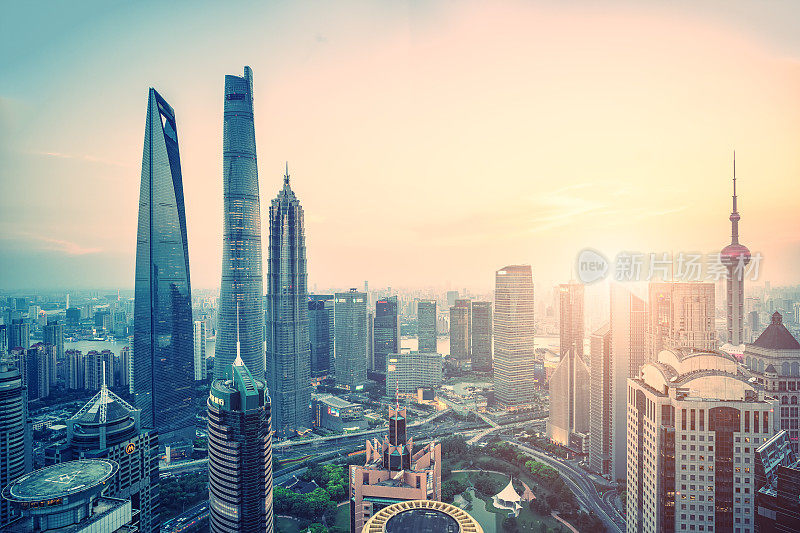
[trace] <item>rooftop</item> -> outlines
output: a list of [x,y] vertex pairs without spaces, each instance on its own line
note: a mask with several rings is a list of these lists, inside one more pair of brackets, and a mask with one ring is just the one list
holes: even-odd
[[800,350],[800,344],[783,324],[782,319],[782,315],[776,311],[772,316],[771,323],[752,344],[760,348],[775,350]]
[[16,480],[3,491],[3,496],[11,501],[24,502],[29,502],[63,497],[87,491],[100,485],[113,476],[119,468],[116,462],[103,459],[95,460],[81,460],[71,461],[39,469]]

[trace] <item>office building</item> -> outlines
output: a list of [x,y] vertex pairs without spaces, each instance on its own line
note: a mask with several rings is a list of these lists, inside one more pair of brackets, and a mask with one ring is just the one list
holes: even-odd
[[261,532],[271,533],[273,529],[272,435],[270,421],[270,398],[264,381],[252,375],[238,355],[229,369],[228,379],[214,379],[207,404],[208,432],[210,532],[215,533]]
[[132,355],[130,346],[124,346],[120,351],[118,370],[116,378],[117,378],[117,386],[126,390],[132,393],[132,383],[131,379],[132,367]]
[[20,355],[20,366],[23,382],[27,389],[29,401],[46,398],[50,395],[50,361],[45,347],[41,343],[37,343]]
[[788,433],[783,429],[757,448],[755,460],[755,487],[757,491],[755,496],[756,508],[755,512],[756,526],[755,531],[759,533],[792,533],[800,531],[800,460],[790,445]]
[[683,348],[660,351],[656,361],[645,364],[638,377],[628,379],[627,490],[627,532],[632,533],[652,531],[700,531],[699,527],[716,532],[753,533],[755,525],[755,468],[756,450],[773,435],[775,402],[746,374],[733,356],[720,352],[700,352]]
[[[590,430],[589,466],[591,470],[605,476],[610,476],[612,472],[612,463],[613,451],[615,442],[612,437],[613,419],[612,403],[613,395],[612,385],[613,381],[613,371],[611,353],[611,333],[609,324],[605,324],[590,335],[590,390],[589,424]],[[622,446],[626,440],[620,438],[619,442]]]
[[560,349],[559,355],[563,358],[564,354],[573,349],[579,358],[584,359],[584,332],[585,328],[584,317],[584,284],[571,281],[570,283],[559,285],[558,290],[559,314],[559,327]]
[[155,430],[143,428],[141,424],[141,413],[110,390],[103,381],[99,392],[67,421],[67,435],[64,441],[49,446],[45,451],[46,464],[56,464],[81,459],[105,459],[113,461],[120,467],[112,478],[106,482],[105,496],[129,500],[135,512],[132,523],[137,526],[140,533],[157,533],[159,529],[159,500],[158,496],[159,476],[158,462],[159,458],[158,436]]
[[348,293],[335,293],[335,376],[337,386],[350,390],[356,390],[362,388],[367,378],[367,336],[368,332],[367,317],[366,294],[355,289],[351,289]]
[[417,322],[418,344],[418,351],[425,353],[438,353],[437,320],[437,308],[435,300],[426,300],[424,301],[419,301],[417,307]]
[[133,356],[135,406],[141,410],[142,426],[156,429],[165,442],[175,438],[194,440],[194,413],[192,403],[193,375],[193,349],[190,275],[182,179],[175,114],[173,110],[155,89],[151,88],[149,92],[143,153],[136,253]]
[[73,332],[80,327],[81,315],[81,309],[77,307],[71,307],[66,309],[65,316],[65,323],[67,331]]
[[368,307],[367,314],[367,369],[374,365],[374,349],[375,345],[374,338],[374,324],[375,312]]
[[735,155],[734,157],[733,182],[732,211],[729,218],[731,225],[731,243],[720,251],[720,261],[725,267],[727,271],[726,284],[726,296],[727,342],[737,347],[744,342],[744,287],[745,267],[749,264],[751,257],[749,249],[739,242],[738,226],[740,218],[737,205],[735,166]]
[[23,533],[56,532],[93,533],[97,532],[120,533],[133,533],[138,530],[132,523],[133,512],[130,500],[112,498],[104,495],[109,482],[120,468],[115,462],[107,460],[78,460],[50,466],[29,473],[3,489],[3,496],[23,515],[3,529],[3,533]]
[[800,363],[800,344],[783,323],[783,316],[777,311],[772,315],[770,324],[753,343],[746,344],[742,361],[763,388],[779,400],[780,405],[776,412],[776,427],[787,431],[789,440],[795,453],[800,451]]
[[454,305],[450,307],[450,357],[453,362],[459,366],[470,364],[471,354],[471,337],[470,333],[471,311],[471,301],[466,299],[457,299]]
[[417,532],[461,533],[483,533],[483,529],[477,521],[465,511],[453,505],[444,502],[425,500],[413,500],[393,504],[380,510],[367,521],[363,529],[363,533],[394,533]]
[[496,271],[494,325],[494,358],[493,365],[495,397],[497,404],[508,409],[528,408],[534,400],[535,379],[533,370],[535,325],[534,318],[534,292],[531,268],[529,265],[512,265]]
[[373,330],[374,340],[374,347],[372,361],[372,365],[369,369],[375,372],[381,373],[385,372],[387,358],[388,354],[397,353],[400,349],[400,322],[398,305],[398,301],[396,295],[391,297],[383,298],[376,301]]
[[194,381],[202,381],[207,378],[206,355],[206,336],[205,321],[201,320],[196,320],[193,324],[194,358]]
[[312,418],[314,427],[336,432],[360,431],[369,428],[363,413],[363,407],[329,394],[312,395]]
[[54,322],[48,322],[43,328],[43,344],[55,347],[54,348],[54,355],[57,361],[62,361],[64,357],[64,325],[56,321]]
[[447,291],[446,294],[447,304],[448,308],[454,306],[459,296],[459,292],[456,290],[450,290],[452,291]]
[[[5,487],[24,474],[32,469],[32,443],[31,436],[26,426],[27,414],[27,392],[22,380],[21,371],[5,362],[0,362],[0,426],[0,486]],[[6,525],[14,518],[15,514],[8,500],[0,497],[0,528]]]
[[386,396],[392,396],[395,392],[406,393],[416,392],[419,387],[434,389],[440,387],[443,381],[443,360],[441,355],[436,353],[424,353],[416,351],[404,351],[400,353],[390,354],[387,361],[386,374]]
[[379,511],[396,503],[413,500],[441,501],[441,445],[434,440],[416,450],[413,438],[406,438],[406,411],[396,408],[390,412],[389,433],[380,441],[376,438],[366,442],[366,456],[364,465],[349,465],[349,481],[351,533],[361,532],[366,522]]
[[307,275],[304,215],[301,205],[290,185],[290,178],[287,167],[282,188],[270,206],[269,219],[270,223],[266,320],[266,354],[267,370],[266,377],[272,401],[272,425],[280,436],[287,436],[297,431],[304,431],[311,427],[310,405],[311,393],[310,375],[311,371],[311,359],[309,341]]
[[701,351],[713,350],[717,347],[715,329],[715,288],[713,283],[689,282],[650,282],[648,289],[648,322],[647,327],[648,361],[654,360],[662,349],[681,348],[685,347]]
[[569,350],[561,354],[561,360],[549,380],[550,406],[546,429],[548,439],[555,443],[581,453],[585,452],[584,448],[588,447],[590,393],[590,373],[585,361],[578,355],[577,351]]
[[8,347],[9,351],[16,348],[20,348],[23,350],[30,348],[30,324],[22,319],[12,319],[9,331],[9,343]]
[[646,331],[647,315],[645,302],[620,284],[612,284],[610,291],[610,324],[611,360],[610,364],[611,442],[611,476],[612,480],[625,479],[627,475],[625,437],[627,430],[627,378],[638,377],[641,366],[646,362]]
[[322,378],[331,374],[334,357],[334,295],[310,295],[308,302],[309,338],[310,343],[311,365],[311,378]]
[[[219,303],[219,325],[215,349],[215,379],[222,379],[236,356],[237,342],[241,347],[241,358],[255,377],[262,378],[265,371],[262,260],[261,233],[261,219],[254,122],[252,70],[246,65],[243,76],[226,75],[224,91],[223,144],[223,244],[222,275]],[[272,261],[280,261],[283,237],[290,238],[279,233],[271,236],[270,257],[270,269],[277,267]],[[266,327],[274,327],[274,320],[286,320],[292,316],[290,307],[285,317],[277,318],[273,315]],[[286,278],[278,281],[281,287],[297,287]],[[295,343],[292,335],[290,339],[278,339],[278,343]],[[305,340],[297,339],[297,345],[306,350]],[[275,298],[275,287],[270,286],[268,294]],[[273,216],[274,204],[270,215],[271,227],[275,224]],[[276,403],[281,404],[279,391]],[[301,301],[305,308],[305,294]],[[277,391],[271,386],[271,391],[274,395]],[[297,295],[287,294],[287,299]],[[284,375],[282,368],[278,375]],[[287,248],[284,253],[292,252]]]
[[487,371],[491,371],[492,367],[492,302],[476,301],[472,303],[471,346],[471,365],[473,370]]

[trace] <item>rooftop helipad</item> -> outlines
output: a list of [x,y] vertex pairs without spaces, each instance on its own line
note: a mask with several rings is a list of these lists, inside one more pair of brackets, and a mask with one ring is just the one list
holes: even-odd
[[3,490],[3,496],[12,501],[27,502],[59,498],[91,490],[102,484],[114,475],[118,469],[118,464],[112,461],[101,459],[94,460],[81,460],[71,461],[39,469],[18,479]]

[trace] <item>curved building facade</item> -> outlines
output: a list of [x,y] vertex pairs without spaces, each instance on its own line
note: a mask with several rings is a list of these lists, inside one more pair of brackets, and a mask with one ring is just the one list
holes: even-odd
[[[31,458],[25,456],[30,453],[31,445],[25,442],[25,425],[26,409],[25,390],[19,370],[2,362],[0,366],[0,487],[5,487],[29,470]],[[9,501],[0,497],[0,528],[11,520],[12,512]]]
[[229,378],[214,381],[207,401],[210,529],[211,533],[271,533],[273,529],[272,494],[273,489],[270,414],[270,400],[264,381],[253,376],[238,356],[229,370]]
[[401,533],[411,531],[435,531],[443,533],[483,533],[483,529],[477,521],[465,511],[453,505],[443,502],[427,500],[413,500],[394,504],[382,509],[368,520],[362,529],[362,533]]
[[264,374],[264,364],[262,296],[263,292],[261,243],[261,221],[253,109],[253,80],[251,67],[245,67],[243,76],[225,75],[223,142],[223,206],[224,210],[222,275],[219,305],[219,328],[216,341],[215,362],[215,379],[222,379],[236,356],[237,342],[241,344],[241,357],[254,376],[261,378]]
[[304,227],[304,212],[291,186],[287,167],[283,187],[272,201],[269,213],[270,226],[268,260],[268,280],[265,317],[266,323],[266,375],[273,404],[273,427],[280,436],[290,436],[293,432],[311,428],[311,414],[310,410],[311,390],[310,379],[311,365],[309,341],[306,250]]
[[142,426],[155,429],[168,440],[175,436],[194,437],[194,415],[192,407],[193,367],[193,343],[191,297],[188,251],[181,168],[174,110],[152,87],[149,92],[142,166],[138,221],[135,282],[133,372],[135,405],[141,412]]

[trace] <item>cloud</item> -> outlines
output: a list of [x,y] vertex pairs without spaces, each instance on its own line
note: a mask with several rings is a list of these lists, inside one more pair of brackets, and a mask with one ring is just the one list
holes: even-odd
[[69,154],[57,152],[32,151],[28,154],[39,156],[43,156],[52,158],[76,160],[113,166],[128,168],[130,168],[130,165],[121,162],[100,158],[86,154]]
[[103,249],[95,247],[87,247],[72,241],[54,238],[23,231],[9,236],[0,237],[3,240],[11,240],[25,243],[41,250],[52,251],[59,252],[68,255],[76,256],[99,253]]

